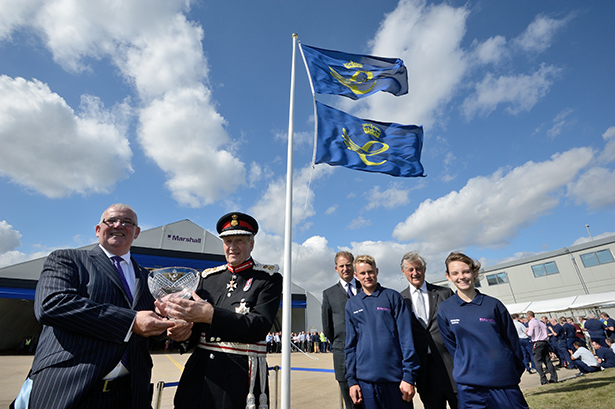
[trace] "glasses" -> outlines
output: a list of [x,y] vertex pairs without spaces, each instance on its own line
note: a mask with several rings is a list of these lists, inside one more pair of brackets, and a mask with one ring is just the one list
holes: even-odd
[[102,222],[108,226],[113,228],[119,221],[119,224],[123,227],[137,226],[136,225],[131,219],[110,218],[108,219],[103,219]]

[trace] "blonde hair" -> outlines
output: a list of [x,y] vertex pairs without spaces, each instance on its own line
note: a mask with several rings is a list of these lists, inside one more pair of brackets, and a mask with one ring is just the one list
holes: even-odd
[[357,264],[362,263],[368,264],[373,267],[374,271],[377,268],[375,260],[372,256],[368,255],[360,255],[355,258],[353,265],[356,271],[356,268]]

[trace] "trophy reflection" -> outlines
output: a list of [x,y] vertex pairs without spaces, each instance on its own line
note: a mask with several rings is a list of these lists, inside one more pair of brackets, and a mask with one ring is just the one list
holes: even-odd
[[[186,267],[169,267],[165,268],[157,269],[151,271],[148,276],[148,286],[151,293],[158,301],[164,302],[171,297],[177,297],[187,299],[191,297],[193,291],[197,288],[199,280],[199,272],[194,269]],[[184,321],[176,319],[175,321]]]

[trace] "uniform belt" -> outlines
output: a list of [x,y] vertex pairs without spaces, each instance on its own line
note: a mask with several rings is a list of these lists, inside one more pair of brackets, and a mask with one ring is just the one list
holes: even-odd
[[267,352],[267,346],[266,342],[253,343],[224,342],[207,342],[202,335],[198,347],[208,350],[211,350],[225,353],[252,356],[266,356]]
[[131,382],[131,377],[129,375],[109,380],[100,380],[94,384],[94,391],[101,392],[109,392],[119,390],[119,389],[130,388]]

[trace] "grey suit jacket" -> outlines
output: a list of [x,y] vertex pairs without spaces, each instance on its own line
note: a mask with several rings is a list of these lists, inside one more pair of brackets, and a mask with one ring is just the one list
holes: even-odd
[[135,291],[131,306],[116,270],[112,263],[100,247],[96,246],[91,250],[56,250],[48,256],[37,285],[34,308],[36,317],[44,325],[32,367],[33,388],[30,400],[30,408],[70,408],[78,405],[82,398],[88,394],[93,384],[110,372],[120,360],[127,347],[129,352],[132,402],[133,408],[151,408],[151,396],[149,388],[152,364],[148,339],[132,333],[128,342],[124,342],[138,310],[154,310],[153,299],[147,287],[147,271],[132,260],[136,275]]
[[[423,326],[415,315],[412,309],[412,300],[410,294],[410,288],[415,289],[410,286],[400,293],[405,300],[412,313],[412,329],[415,347],[417,353],[420,359],[421,365],[417,379],[417,387],[425,386],[440,387],[440,385],[425,385],[429,379],[435,379],[429,376],[430,372],[436,374],[439,378],[443,380],[448,378],[454,391],[456,391],[456,385],[452,377],[453,362],[453,358],[448,351],[444,343],[438,328],[437,319],[437,312],[439,304],[446,299],[453,295],[453,291],[449,288],[426,283],[429,302],[429,314],[427,326]],[[428,358],[428,353],[432,354],[436,365],[425,365]]]
[[[349,298],[344,288],[339,281],[335,285],[323,291],[322,316],[323,332],[332,344],[334,363],[334,368],[336,380],[346,382],[345,376],[346,372],[344,351],[346,335],[345,310],[346,303]],[[356,280],[357,292],[361,289],[360,283]]]

